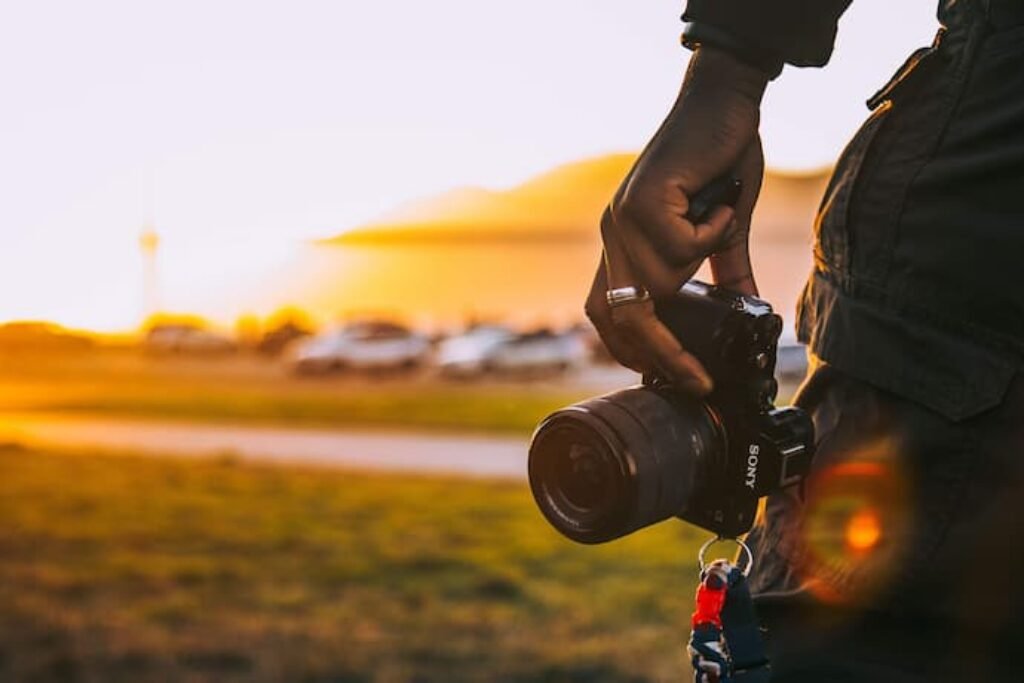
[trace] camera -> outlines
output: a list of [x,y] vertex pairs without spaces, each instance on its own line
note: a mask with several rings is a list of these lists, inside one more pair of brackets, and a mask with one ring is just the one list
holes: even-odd
[[674,516],[724,537],[737,537],[751,529],[760,498],[802,481],[810,467],[814,446],[814,425],[806,412],[796,407],[775,408],[777,384],[774,378],[777,344],[783,323],[766,301],[693,280],[683,285],[675,296],[655,301],[656,314],[683,346],[701,361],[714,380],[714,391],[704,400],[690,396],[663,379],[645,376],[641,385],[582,401],[553,413],[536,428],[529,451],[528,469],[531,491],[542,513],[557,530],[574,541],[588,544],[605,542]]

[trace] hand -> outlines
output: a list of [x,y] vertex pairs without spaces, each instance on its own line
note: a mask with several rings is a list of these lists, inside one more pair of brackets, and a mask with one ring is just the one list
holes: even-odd
[[[757,294],[749,259],[748,240],[750,217],[761,186],[763,159],[758,131],[760,97],[767,82],[763,74],[722,52],[701,48],[694,56],[676,104],[615,195],[601,222],[604,253],[585,310],[612,354],[621,363],[640,372],[657,374],[698,395],[710,393],[712,380],[696,358],[686,352],[655,315],[652,301],[609,308],[604,295],[609,288],[643,285],[656,297],[673,296],[710,255],[714,282],[744,293]],[[719,206],[703,223],[696,225],[686,219],[690,197],[714,179],[728,173],[743,181],[743,191],[734,209]]]

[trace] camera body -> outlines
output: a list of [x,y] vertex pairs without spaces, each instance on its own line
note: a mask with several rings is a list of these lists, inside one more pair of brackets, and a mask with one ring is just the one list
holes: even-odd
[[[778,341],[783,322],[767,302],[693,280],[684,285],[676,298],[657,303],[657,316],[692,354],[702,361],[715,383],[715,389],[707,399],[707,408],[720,427],[724,458],[720,468],[693,497],[692,502],[679,516],[685,520],[724,537],[735,537],[748,531],[754,522],[759,499],[783,488],[800,483],[809,469],[814,447],[814,427],[807,413],[796,407],[774,407],[778,386],[774,376]],[[673,392],[671,387],[645,377],[645,383],[659,391]]]
[[814,448],[814,428],[808,414],[797,407],[775,408],[777,384],[774,378],[777,345],[783,322],[766,301],[696,281],[687,282],[674,297],[656,301],[656,315],[691,353],[702,362],[714,381],[714,392],[701,402],[661,378],[645,377],[641,385],[579,403],[551,414],[536,430],[530,447],[529,472],[532,492],[542,512],[556,528],[571,539],[586,543],[604,542],[674,515],[723,537],[738,537],[752,527],[760,498],[802,481],[809,470]]

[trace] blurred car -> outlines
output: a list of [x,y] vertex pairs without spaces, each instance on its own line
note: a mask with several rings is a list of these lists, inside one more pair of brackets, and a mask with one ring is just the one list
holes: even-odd
[[142,344],[146,350],[159,353],[179,353],[210,354],[225,353],[235,351],[237,346],[233,340],[225,335],[203,329],[197,326],[188,324],[161,324],[153,327],[148,331]]
[[440,341],[437,348],[436,361],[442,374],[453,377],[468,377],[478,375],[484,372],[490,359],[497,349],[515,337],[514,333],[504,327],[496,325],[476,325],[461,333]]
[[808,370],[808,359],[806,346],[798,342],[794,336],[784,334],[778,343],[776,370],[776,377],[781,380],[796,381],[802,380]]
[[567,334],[572,334],[577,336],[584,345],[587,350],[588,356],[590,361],[596,364],[607,365],[613,365],[617,363],[608,350],[603,341],[592,324],[580,322],[574,325],[567,330]]
[[390,322],[370,321],[353,324],[294,343],[290,356],[293,369],[301,373],[319,373],[346,369],[363,370],[408,370],[422,365],[428,358],[431,351],[431,341],[424,335],[416,333],[402,326]]
[[516,336],[504,342],[495,349],[486,362],[486,367],[499,373],[530,375],[565,371],[583,366],[588,358],[588,350],[585,341],[578,335],[572,332],[557,333],[545,329]]
[[256,345],[256,350],[262,354],[274,356],[281,354],[286,348],[297,340],[310,336],[312,332],[301,325],[291,321],[287,321],[265,332]]

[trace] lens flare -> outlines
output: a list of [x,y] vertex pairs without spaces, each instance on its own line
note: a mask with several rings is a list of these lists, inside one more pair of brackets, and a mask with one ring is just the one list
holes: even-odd
[[801,533],[801,571],[818,597],[829,602],[856,603],[867,601],[885,585],[907,544],[907,537],[913,523],[909,485],[901,465],[901,444],[892,437],[874,440],[845,449],[834,443],[835,451],[823,453],[833,461],[823,465],[808,483],[806,506]]
[[882,536],[881,522],[875,510],[867,509],[858,512],[851,516],[846,526],[845,533],[846,544],[848,549],[856,553],[864,553],[869,552],[877,546]]

